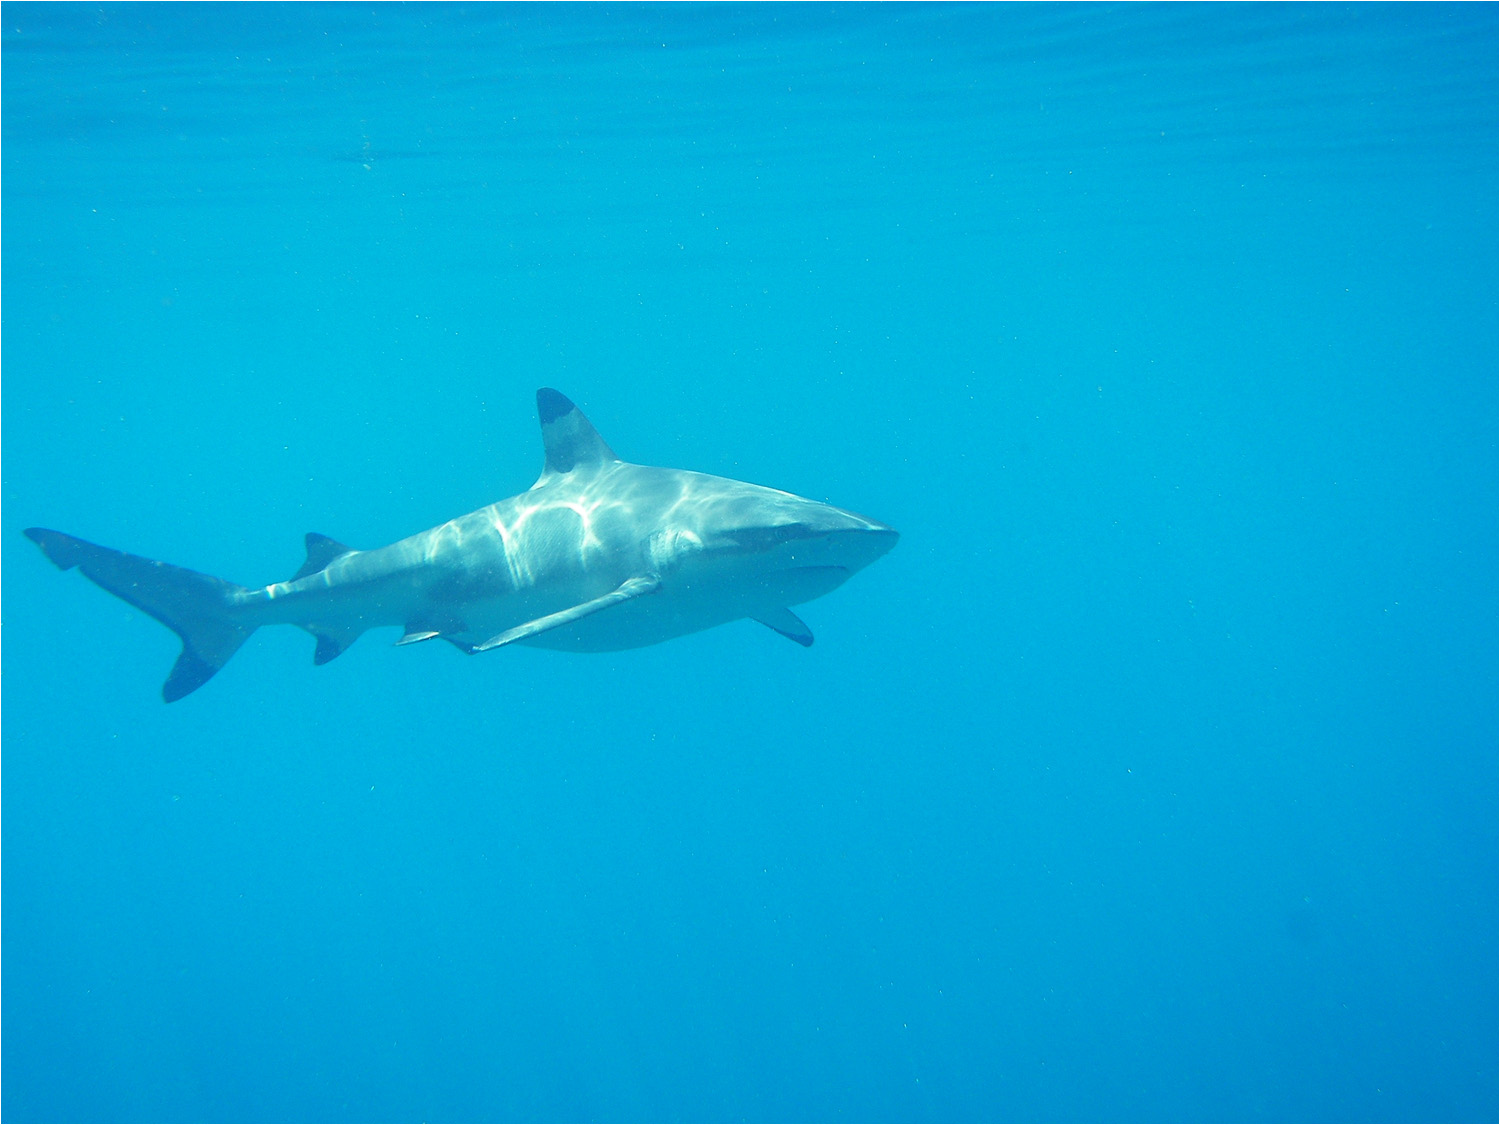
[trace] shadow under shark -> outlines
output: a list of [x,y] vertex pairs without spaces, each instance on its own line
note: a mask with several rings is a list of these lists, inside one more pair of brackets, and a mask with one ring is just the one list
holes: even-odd
[[753,619],[806,647],[813,633],[789,608],[824,595],[893,548],[899,536],[892,528],[851,512],[781,491],[702,473],[632,464],[618,459],[580,410],[566,396],[545,387],[536,393],[546,466],[530,490],[384,547],[361,552],[315,532],[306,536],[307,561],[290,580],[259,588],[244,587],[218,578],[93,544],[57,531],[34,527],[24,531],[60,569],[78,568],[89,580],[149,614],[178,634],[184,647],[161,691],[167,703],[180,699],[207,683],[259,626],[297,625],[316,637],[315,664],[329,663],[370,627],[403,626],[398,646],[442,638],[470,655],[515,643],[573,651],[599,652],[645,646],[743,618]]

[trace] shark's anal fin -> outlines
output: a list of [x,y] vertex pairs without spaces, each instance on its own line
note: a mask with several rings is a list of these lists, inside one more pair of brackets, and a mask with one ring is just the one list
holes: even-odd
[[810,628],[796,615],[789,609],[784,607],[757,616],[753,619],[804,647],[810,647],[814,642],[814,637]]
[[505,631],[469,650],[475,653],[486,651],[516,642],[559,627],[568,625],[616,605],[653,592],[660,587],[660,579],[654,575],[631,578],[612,591],[601,596],[557,612],[533,620]]
[[330,627],[319,627],[310,629],[316,639],[314,662],[316,666],[325,665],[343,653],[360,635],[359,631],[338,629]]
[[310,531],[305,537],[307,557],[301,568],[292,576],[291,581],[296,581],[325,569],[333,560],[343,555],[351,553],[351,548],[329,537]]

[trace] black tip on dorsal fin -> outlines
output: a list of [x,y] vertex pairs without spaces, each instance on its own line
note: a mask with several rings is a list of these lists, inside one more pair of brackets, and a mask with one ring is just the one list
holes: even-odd
[[307,557],[303,565],[292,577],[289,581],[296,581],[323,569],[336,558],[351,552],[351,548],[329,537],[317,533],[309,532],[305,537]]
[[566,474],[577,469],[590,469],[619,460],[580,410],[565,396],[549,387],[537,390],[537,410],[542,432],[545,455],[544,473]]

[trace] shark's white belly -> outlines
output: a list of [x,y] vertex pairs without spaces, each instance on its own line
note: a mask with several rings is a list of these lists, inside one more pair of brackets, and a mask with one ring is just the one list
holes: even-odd
[[663,589],[566,626],[555,628],[518,642],[535,647],[574,652],[608,652],[649,646],[752,615],[754,608],[670,588]]
[[813,600],[842,584],[851,572],[839,567],[813,567],[780,571],[747,581],[743,576],[714,575],[689,577],[669,576],[655,592],[566,626],[558,627],[517,642],[539,648],[579,652],[608,652],[648,646],[745,618],[761,618],[783,608]]

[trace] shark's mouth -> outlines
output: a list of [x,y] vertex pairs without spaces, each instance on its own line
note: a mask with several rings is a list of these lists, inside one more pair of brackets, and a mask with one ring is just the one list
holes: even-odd
[[757,527],[737,529],[717,537],[707,545],[707,554],[741,554],[750,553],[761,554],[796,543],[823,538],[826,534],[804,524],[790,524],[773,527]]

